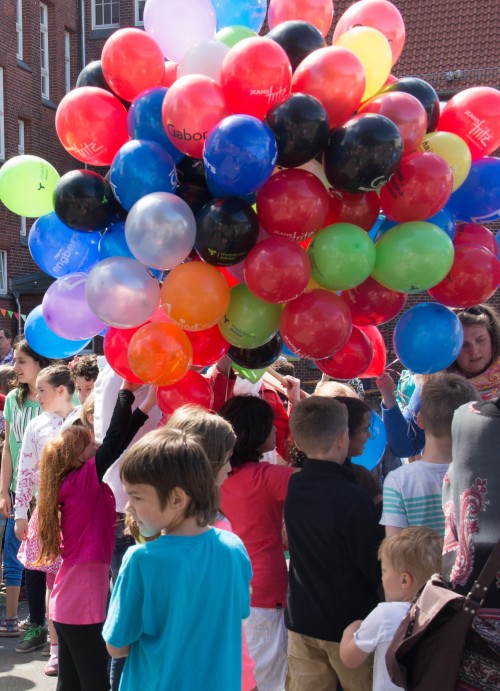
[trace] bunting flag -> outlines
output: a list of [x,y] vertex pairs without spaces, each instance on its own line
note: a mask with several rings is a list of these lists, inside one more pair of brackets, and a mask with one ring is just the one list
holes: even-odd
[[0,308],[0,312],[5,318],[8,314],[9,318],[15,317],[18,321],[21,319],[26,322],[27,315],[22,314],[9,310],[3,309],[5,308]]

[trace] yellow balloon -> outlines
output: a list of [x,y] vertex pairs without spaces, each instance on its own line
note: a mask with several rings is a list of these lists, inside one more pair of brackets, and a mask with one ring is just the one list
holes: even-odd
[[361,62],[365,71],[366,77],[365,91],[362,98],[362,102],[368,99],[377,93],[385,83],[390,73],[392,65],[392,54],[389,42],[381,32],[373,28],[365,26],[359,26],[351,29],[338,37],[334,44],[350,50],[356,55]]
[[463,139],[453,133],[443,132],[432,132],[425,136],[417,150],[423,152],[432,152],[442,157],[449,165],[453,174],[453,192],[462,185],[469,173],[471,166],[471,153],[469,148]]

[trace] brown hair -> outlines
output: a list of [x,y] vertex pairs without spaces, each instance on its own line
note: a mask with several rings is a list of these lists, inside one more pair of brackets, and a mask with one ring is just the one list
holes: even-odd
[[56,363],[46,367],[39,372],[37,376],[37,380],[46,380],[52,387],[64,386],[67,390],[69,395],[73,395],[75,388],[73,380],[71,376],[71,372],[66,364],[60,363]]
[[385,557],[396,572],[408,572],[415,580],[419,587],[425,583],[433,574],[441,571],[442,548],[443,544],[442,540],[434,530],[421,526],[412,526],[384,539],[379,547],[378,554],[379,561]]
[[94,381],[97,379],[99,372],[99,368],[97,362],[97,355],[89,355],[87,356],[81,356],[70,364],[71,375],[74,380],[77,377],[84,377],[86,381]]
[[[494,309],[485,303],[475,306],[458,310],[454,310],[463,327],[476,326],[481,326],[486,327],[491,339],[492,349],[492,359],[494,360],[500,356],[500,319]],[[456,365],[452,365],[450,369],[456,368]]]
[[346,406],[339,402],[334,398],[314,395],[299,402],[293,409],[290,419],[290,429],[296,445],[308,456],[312,457],[319,452],[322,454],[327,452],[346,429],[348,422],[348,415]]
[[0,365],[0,392],[6,395],[16,386],[16,376],[14,367],[11,365]]
[[180,430],[161,428],[146,434],[125,453],[120,466],[120,479],[130,484],[145,484],[153,486],[157,493],[162,511],[165,507],[175,487],[179,487],[189,496],[190,501],[184,518],[195,517],[199,526],[205,526],[213,523],[217,512],[218,496],[211,467],[200,443]]
[[434,437],[441,438],[451,435],[451,424],[455,410],[466,403],[480,400],[480,395],[473,385],[462,376],[455,374],[447,374],[443,373],[435,376],[423,385],[421,393],[421,406],[420,415],[423,428]]
[[92,440],[91,433],[82,426],[70,426],[58,436],[48,441],[43,448],[40,466],[40,485],[37,499],[40,546],[40,551],[35,565],[49,564],[60,554],[60,523],[58,497],[59,490],[62,482],[69,473],[80,466],[80,458],[86,448]]
[[[18,350],[19,351],[34,360],[39,366],[40,370],[48,367],[53,361],[39,354],[31,348],[26,339],[20,339],[14,346],[14,356]],[[25,383],[22,383],[17,385],[16,396],[16,400],[19,407],[22,407],[27,399],[29,392],[29,384]]]
[[200,406],[190,405],[185,405],[176,410],[169,419],[164,429],[179,429],[188,435],[196,437],[204,449],[212,469],[215,478],[220,470],[227,461],[228,455],[234,448],[236,441],[236,435],[230,423],[218,415],[209,412]]

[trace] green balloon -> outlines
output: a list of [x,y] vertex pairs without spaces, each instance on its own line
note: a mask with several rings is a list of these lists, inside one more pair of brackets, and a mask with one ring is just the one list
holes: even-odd
[[238,25],[224,27],[215,35],[215,39],[225,44],[231,48],[243,39],[259,36],[256,32],[246,26]]
[[53,191],[60,177],[57,171],[50,163],[39,157],[31,155],[20,155],[11,159],[4,164],[0,171],[0,199],[9,210],[20,216],[37,217],[53,212]]
[[282,309],[280,305],[268,303],[253,295],[245,284],[241,283],[231,289],[230,303],[225,315],[219,323],[219,327],[224,338],[233,346],[244,348],[254,348],[265,344],[272,338],[278,329]]
[[378,282],[391,290],[408,293],[420,292],[431,288],[444,279],[450,270],[454,259],[454,249],[453,244],[446,232],[434,224],[422,221],[401,223],[392,228],[384,234],[376,244],[376,261],[372,276]]
[[359,285],[368,278],[374,267],[376,254],[373,242],[366,231],[358,226],[348,223],[337,223],[324,228],[315,235],[307,250],[311,260],[313,279],[323,287],[332,290],[345,290],[353,288]]
[[249,381],[254,384],[262,378],[267,371],[267,368],[261,369],[252,370],[244,368],[232,363],[232,369],[243,378],[247,379]]

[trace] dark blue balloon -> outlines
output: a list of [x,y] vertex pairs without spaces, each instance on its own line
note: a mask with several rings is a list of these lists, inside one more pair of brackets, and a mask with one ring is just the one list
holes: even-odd
[[33,225],[29,233],[28,244],[34,262],[48,275],[58,278],[70,273],[79,272],[88,273],[93,266],[99,261],[98,247],[100,238],[100,232],[82,233],[66,226],[53,212],[39,218]]
[[130,210],[137,201],[148,194],[155,192],[175,193],[177,185],[177,173],[173,159],[162,146],[153,141],[145,140],[131,140],[122,146],[115,156],[110,169],[110,182],[115,196],[123,208]]
[[353,457],[353,462],[366,468],[370,471],[374,469],[383,456],[386,445],[386,432],[384,424],[381,418],[375,411],[371,411],[370,416],[370,437],[366,443],[362,455]]
[[135,259],[127,244],[125,234],[125,222],[120,222],[112,225],[107,228],[100,238],[99,245],[99,261],[115,256],[121,256],[130,257]]
[[456,314],[446,307],[436,303],[422,303],[413,307],[401,316],[396,325],[393,337],[394,350],[401,363],[415,373],[424,374],[430,374],[444,370],[454,362],[460,353],[463,343],[463,328]]
[[133,101],[127,115],[127,126],[130,137],[134,139],[143,139],[158,142],[171,156],[175,163],[181,161],[184,156],[172,143],[168,137],[163,126],[162,117],[162,106],[164,98],[168,90],[166,87],[155,87],[144,91]]
[[465,181],[451,196],[445,207],[457,221],[476,223],[483,225],[500,219],[500,159],[491,157],[473,160],[469,174]]
[[374,242],[378,241],[388,230],[397,225],[397,222],[394,222],[388,219],[381,213],[378,218],[373,227],[369,230],[369,235]]
[[[43,316],[42,305],[38,305],[28,314],[25,324],[25,335],[26,339],[35,352],[48,358],[58,359],[71,357],[75,355],[85,348],[90,342],[88,339],[75,341],[63,338],[54,333],[48,326]],[[74,318],[78,318],[77,314]]]
[[265,20],[267,5],[266,0],[211,0],[215,11],[217,25],[216,26],[217,31],[228,26],[244,26],[249,28],[258,33]]
[[445,231],[452,241],[453,241],[455,234],[456,229],[456,225],[452,215],[450,211],[444,208],[431,217],[427,219],[426,218],[426,222],[432,223],[440,228]]
[[257,191],[270,177],[276,164],[278,152],[275,138],[269,127],[255,117],[247,115],[232,115],[222,120],[210,133],[205,144],[203,158],[207,182],[212,193],[212,187],[219,192],[219,196],[233,196],[244,197]]

